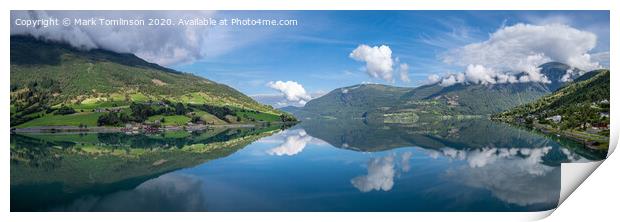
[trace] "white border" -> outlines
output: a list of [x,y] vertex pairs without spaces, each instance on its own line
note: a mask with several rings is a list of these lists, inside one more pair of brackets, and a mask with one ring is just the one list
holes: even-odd
[[[3,84],[3,92],[9,92],[9,29],[10,9],[17,10],[33,9],[38,10],[171,10],[323,10],[504,10],[611,10],[611,39],[618,39],[618,23],[620,19],[618,11],[618,1],[610,0],[501,0],[497,1],[487,0],[413,0],[409,1],[389,0],[323,1],[311,0],[289,1],[267,0],[239,0],[215,1],[178,0],[157,2],[153,0],[105,1],[89,1],[61,0],[47,1],[39,0],[31,1],[3,1],[4,12],[2,16],[2,30],[5,34],[0,36],[4,43],[0,46],[3,52],[0,61],[4,67]],[[349,220],[362,221],[374,221],[449,220],[504,221],[540,219],[552,212],[524,213],[9,213],[10,200],[9,155],[8,146],[0,156],[4,166],[0,172],[3,186],[0,190],[0,207],[4,212],[2,221],[47,221],[51,220],[74,221],[135,221],[139,220],[160,221],[218,221],[224,219],[234,221],[345,221]],[[618,196],[618,159],[613,156],[602,164],[602,168],[594,172],[594,176],[563,204],[549,219],[553,221],[572,221],[576,219],[587,220],[598,218],[594,221],[608,221],[615,217],[615,201]],[[614,148],[618,141],[618,127],[620,123],[619,118],[612,118],[611,142]],[[2,122],[0,135],[5,144],[9,142],[9,120]],[[9,93],[2,93],[2,102],[5,108],[0,110],[2,116],[9,117]],[[613,107],[620,102],[618,98],[618,89],[611,89],[611,103]],[[611,57],[620,51],[614,41],[610,41]],[[619,79],[612,76],[611,85],[619,85]],[[609,67],[617,67],[618,62],[612,59]],[[612,116],[620,115],[612,108]]]

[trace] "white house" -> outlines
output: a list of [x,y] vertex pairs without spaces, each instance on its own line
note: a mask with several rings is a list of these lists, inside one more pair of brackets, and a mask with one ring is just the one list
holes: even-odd
[[556,123],[557,123],[561,122],[562,118],[562,116],[560,115],[554,115],[556,116],[552,116],[545,119],[548,120],[555,122]]

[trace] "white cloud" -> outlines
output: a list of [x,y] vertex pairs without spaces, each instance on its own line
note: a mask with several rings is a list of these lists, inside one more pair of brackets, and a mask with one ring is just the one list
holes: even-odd
[[573,69],[566,70],[566,73],[561,77],[560,82],[570,82],[574,79],[578,77],[584,73],[582,73]]
[[455,74],[451,74],[449,75],[445,78],[441,80],[440,85],[441,86],[445,87],[453,85],[459,83],[464,83],[465,81],[465,75],[462,73],[459,73]]
[[[132,53],[148,61],[164,65],[170,65],[198,60],[206,55],[205,46],[209,45],[207,39],[211,35],[204,26],[125,26],[121,27],[115,26],[59,26],[39,27],[35,28],[15,25],[11,22],[11,35],[27,34],[48,40],[60,41],[68,43],[75,47],[83,49],[105,49],[121,53]],[[215,15],[214,11],[114,11],[11,11],[11,20],[19,18],[24,19],[68,18],[72,20],[76,18],[115,19],[142,19],[153,18],[172,19],[175,23],[178,18],[209,17]]]
[[444,56],[444,61],[461,65],[480,64],[489,67],[521,71],[528,71],[526,70],[518,70],[530,66],[537,66],[547,61],[555,61],[565,63],[571,66],[586,70],[597,68],[599,65],[595,62],[591,61],[589,52],[596,46],[597,36],[593,33],[576,29],[566,25],[558,24],[539,25],[521,24],[504,27],[491,34],[490,38],[483,42],[470,44],[458,49],[451,51]]
[[432,74],[427,76],[427,84],[435,84],[441,81],[442,81],[442,79],[439,75],[435,74]]
[[[491,34],[489,39],[485,41],[466,45],[449,51],[441,56],[444,62],[465,67],[464,76],[464,81],[460,81],[457,74],[448,75],[441,80],[443,87],[459,83],[486,84],[526,82],[537,82],[550,83],[549,79],[541,73],[539,66],[547,62],[556,61],[584,70],[590,70],[602,67],[598,61],[604,61],[605,56],[591,55],[591,50],[596,46],[597,36],[590,32],[579,30],[569,26],[560,24],[533,25],[529,24],[518,24],[511,26],[503,27]],[[434,82],[438,82],[436,76],[432,76]],[[527,74],[517,77],[522,72]]]
[[302,152],[305,146],[314,138],[306,134],[305,130],[301,129],[302,130],[296,130],[286,131],[289,133],[286,137],[285,141],[282,144],[267,151],[268,154],[272,155],[283,156],[283,155],[292,156]]
[[[273,106],[273,107],[278,108],[289,106],[295,106],[300,107],[304,105],[302,104],[301,104],[297,101],[291,101],[287,100],[285,95],[282,93],[270,93],[268,94],[260,94],[250,95],[250,97],[260,103]],[[322,91],[316,91],[309,93],[312,99],[313,98],[317,98],[322,96],[326,94],[326,92]]]
[[312,97],[307,93],[302,85],[294,81],[285,81],[287,82],[279,81],[275,82],[271,81],[267,83],[267,86],[273,89],[280,91],[285,97],[287,101],[299,103],[301,105],[305,105]]
[[399,74],[401,81],[407,83],[411,82],[410,78],[409,77],[409,68],[408,64],[404,63],[400,63],[402,64],[399,64]]
[[392,58],[392,50],[387,45],[375,46],[371,47],[363,44],[364,45],[360,45],[349,54],[349,57],[357,61],[364,62],[366,63],[365,70],[371,77],[376,78],[380,78],[386,81],[393,81],[393,67],[394,61]]
[[492,84],[496,83],[495,79],[494,77],[496,73],[493,69],[484,67],[485,66],[479,65],[470,65],[472,64],[468,65],[465,71],[465,76],[468,82],[470,82],[476,84]]
[[[145,60],[162,65],[167,66],[189,63],[205,58],[213,58],[269,38],[279,31],[278,29],[266,29],[262,27],[249,27],[242,29],[223,26],[182,25],[166,26],[153,25],[137,26],[57,26],[29,28],[11,23],[11,35],[28,34],[41,39],[65,42],[82,49],[104,49],[120,53],[132,53]],[[26,19],[67,18],[72,20],[76,18],[115,19],[142,19],[148,22],[149,18],[171,19],[174,25],[181,19],[190,20],[197,18],[229,18],[235,13],[199,10],[201,11],[70,11],[51,10],[53,11],[11,11],[11,20],[18,18]],[[249,17],[258,17],[265,14],[260,12],[242,13]]]

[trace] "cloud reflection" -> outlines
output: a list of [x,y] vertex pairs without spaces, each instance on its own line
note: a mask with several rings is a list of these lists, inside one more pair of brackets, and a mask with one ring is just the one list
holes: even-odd
[[367,162],[367,174],[353,178],[351,182],[355,188],[362,192],[369,192],[374,190],[381,191],[390,191],[394,184],[394,178],[397,174],[396,160],[399,160],[400,168],[401,172],[408,172],[411,167],[409,161],[414,153],[408,151],[401,154],[400,158],[394,154],[388,156],[372,158]]
[[295,155],[303,151],[303,150],[308,143],[312,141],[313,137],[309,136],[303,129],[299,129],[295,130],[292,130],[284,132],[286,137],[283,142],[283,143],[267,151],[268,155],[274,155],[281,156],[285,155],[290,156]]
[[556,204],[559,197],[560,168],[543,164],[543,158],[552,150],[552,146],[538,148],[486,148],[470,150],[458,150],[450,148],[445,148],[432,152],[431,156],[442,156],[453,159],[466,161],[466,165],[450,170],[445,174],[456,181],[471,187],[483,189],[490,191],[495,197],[505,202],[515,204],[521,206],[526,206],[534,204]]
[[395,173],[394,164],[394,156],[385,156],[387,157],[372,158],[368,163],[368,168],[367,166],[368,173],[367,175],[359,176],[352,179],[351,181],[352,185],[362,192],[368,192],[374,190],[380,190],[387,191],[391,190],[394,184],[394,177]]

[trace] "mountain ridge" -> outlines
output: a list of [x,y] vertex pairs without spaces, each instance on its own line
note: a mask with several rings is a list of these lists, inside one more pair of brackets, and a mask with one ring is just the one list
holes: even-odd
[[[374,118],[382,118],[386,115],[400,115],[404,113],[413,113],[417,116],[436,116],[445,117],[457,115],[488,115],[531,102],[565,85],[562,80],[566,74],[581,73],[580,70],[558,62],[550,62],[539,66],[541,73],[545,74],[552,82],[548,84],[538,82],[491,84],[459,84],[443,87],[438,83],[411,88],[407,87],[399,87],[377,84],[361,84],[335,89],[323,96],[309,101],[303,108],[285,108],[299,118],[351,118],[366,118],[370,116]],[[351,101],[351,98],[357,106],[352,106],[343,101]],[[417,119],[417,117],[407,117],[411,119]]]

